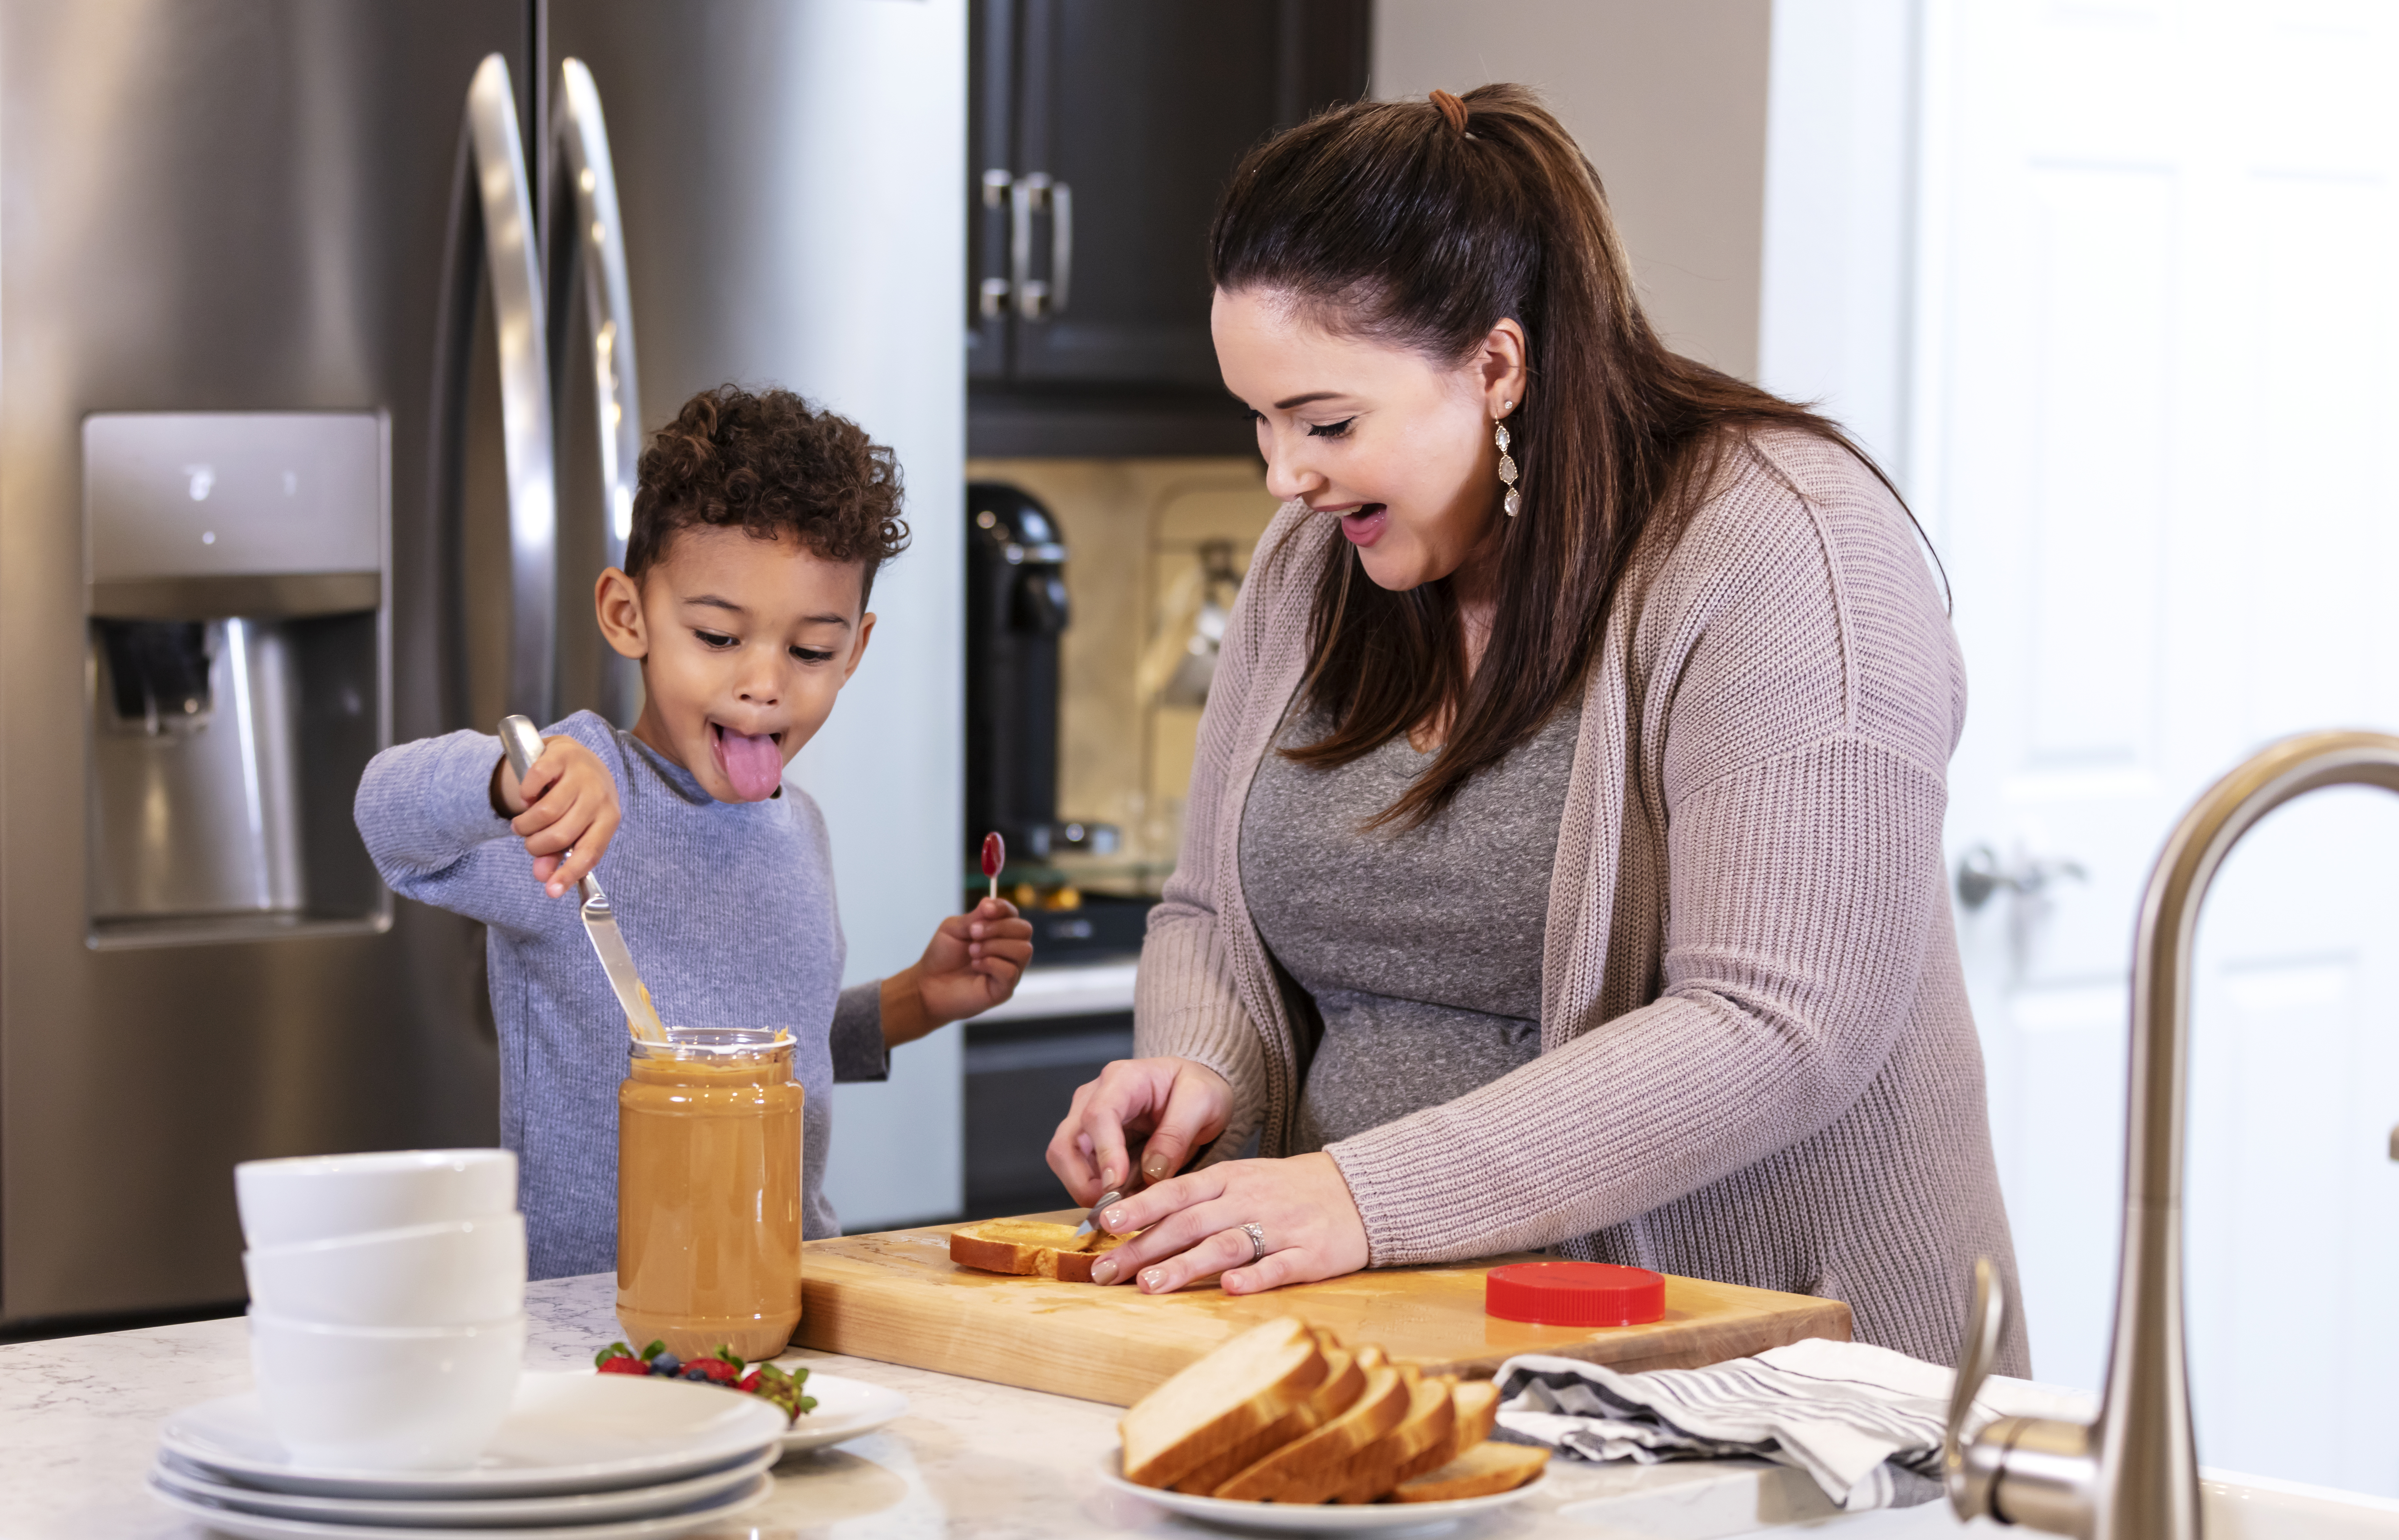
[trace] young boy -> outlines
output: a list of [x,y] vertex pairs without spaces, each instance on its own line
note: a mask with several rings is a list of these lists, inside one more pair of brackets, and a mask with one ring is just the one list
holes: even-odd
[[876,570],[906,545],[896,465],[854,425],[782,391],[721,387],[694,398],[644,453],[624,567],[603,574],[594,597],[607,643],[641,664],[646,699],[630,734],[582,711],[548,730],[544,750],[520,784],[494,736],[469,730],[387,749],[366,770],[355,804],[357,824],[383,878],[398,893],[483,921],[501,1058],[501,1141],[519,1155],[534,1279],[614,1269],[617,1087],[626,1069],[625,1017],[583,932],[574,885],[596,871],[663,1020],[679,1026],[787,1027],[794,1036],[793,1071],[806,1088],[803,1232],[810,1238],[839,1233],[821,1192],[834,1081],[883,1079],[889,1047],[1009,998],[1032,951],[1030,925],[997,899],[942,922],[919,962],[897,976],[839,991],[844,958],[824,819],[809,796],[781,780],[783,768],[822,724],[864,652],[875,619],[864,607]]

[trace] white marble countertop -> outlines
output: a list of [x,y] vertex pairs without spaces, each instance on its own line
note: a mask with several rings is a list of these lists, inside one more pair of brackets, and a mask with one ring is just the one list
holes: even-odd
[[[939,1537],[1222,1536],[1100,1485],[1094,1467],[1115,1442],[1116,1407],[838,1356],[801,1352],[784,1359],[901,1390],[911,1398],[911,1412],[885,1429],[834,1449],[785,1458],[770,1500],[698,1535],[780,1540],[934,1540]],[[207,1532],[150,1499],[142,1483],[161,1421],[183,1406],[251,1387],[245,1322],[232,1319],[0,1346],[0,1537],[21,1540],[197,1540]],[[1445,1531],[1463,1539],[1701,1540],[1832,1520],[1846,1540],[1958,1533],[1945,1513],[1934,1508],[1840,1519],[1798,1472],[1750,1462],[1704,1463],[1646,1468],[1553,1462],[1551,1485],[1505,1514]],[[550,1371],[589,1365],[593,1350],[621,1334],[612,1314],[613,1277],[602,1275],[533,1285],[528,1367]]]
[[1061,1018],[1132,1010],[1139,961],[1135,957],[1117,956],[1095,961],[1033,965],[1025,969],[1011,998],[970,1020],[985,1024],[1013,1020]]

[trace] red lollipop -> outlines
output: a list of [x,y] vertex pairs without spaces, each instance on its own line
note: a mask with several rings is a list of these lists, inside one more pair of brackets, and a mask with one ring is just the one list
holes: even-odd
[[997,899],[997,877],[1005,863],[1005,845],[1001,834],[996,831],[988,833],[983,843],[981,854],[981,868],[990,884],[990,898]]

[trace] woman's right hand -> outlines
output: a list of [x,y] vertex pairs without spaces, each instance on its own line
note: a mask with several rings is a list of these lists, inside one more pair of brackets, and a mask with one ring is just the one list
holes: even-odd
[[1145,1182],[1154,1183],[1174,1175],[1192,1153],[1223,1132],[1231,1114],[1231,1088],[1222,1075],[1193,1060],[1162,1057],[1110,1062],[1095,1080],[1079,1087],[1047,1151],[1047,1161],[1078,1204],[1088,1207],[1108,1191],[1121,1188],[1132,1169],[1128,1141],[1146,1136],[1141,1164]]

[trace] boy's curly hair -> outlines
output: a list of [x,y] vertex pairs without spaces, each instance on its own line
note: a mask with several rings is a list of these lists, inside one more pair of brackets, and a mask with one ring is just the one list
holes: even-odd
[[729,383],[694,396],[655,437],[641,457],[624,570],[637,581],[660,560],[676,532],[696,526],[738,527],[754,538],[772,541],[788,533],[823,561],[862,563],[862,604],[879,567],[907,547],[910,533],[900,513],[903,492],[901,471],[889,448],[874,443],[857,425],[829,411],[813,411],[798,395],[776,387],[754,393]]

